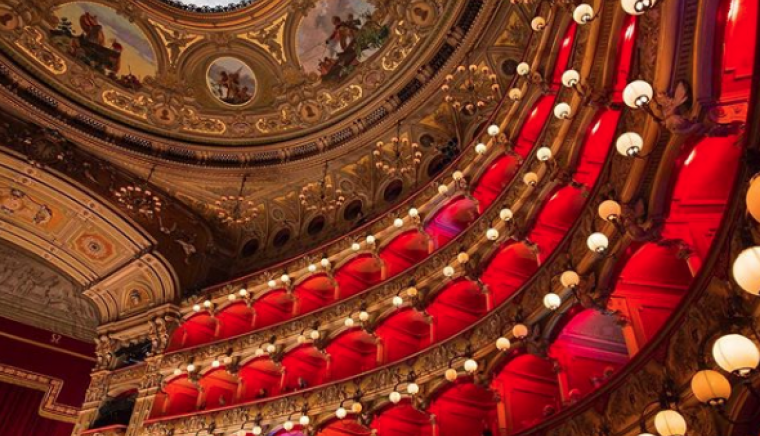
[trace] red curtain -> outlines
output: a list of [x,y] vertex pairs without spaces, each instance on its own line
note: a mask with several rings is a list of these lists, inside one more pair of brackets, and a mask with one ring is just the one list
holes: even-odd
[[0,382],[0,431],[5,436],[70,436],[73,430],[73,424],[56,421],[44,418],[39,415],[39,409],[44,396],[43,392],[6,383]]

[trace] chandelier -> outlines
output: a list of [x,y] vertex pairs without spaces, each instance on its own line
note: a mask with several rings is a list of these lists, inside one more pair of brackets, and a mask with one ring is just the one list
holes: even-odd
[[155,171],[156,167],[153,165],[146,180],[135,183],[131,183],[112,191],[116,200],[126,208],[129,212],[138,214],[149,220],[151,220],[161,214],[163,206],[161,198],[154,194],[150,188],[150,182]]
[[248,224],[259,216],[259,211],[252,200],[246,200],[244,194],[245,187],[249,176],[245,175],[243,178],[237,195],[223,195],[216,200],[212,207],[218,219],[223,223],[229,225],[237,225]]
[[444,94],[444,99],[453,109],[466,115],[474,115],[489,104],[501,98],[501,88],[498,82],[497,75],[492,72],[488,66],[480,67],[474,63],[468,66],[462,65],[458,66],[454,73],[446,76],[446,82],[441,88]]
[[329,161],[325,163],[321,181],[310,183],[302,187],[299,197],[300,203],[303,209],[307,212],[321,211],[322,213],[336,211],[344,204],[346,199],[341,189],[335,186],[332,181],[328,179],[328,169]]
[[401,121],[398,122],[396,135],[391,139],[390,152],[386,143],[382,141],[377,142],[373,155],[375,162],[375,167],[385,174],[390,176],[411,174],[416,172],[421,163],[422,154],[418,143],[412,142],[406,137],[402,137],[401,132]]

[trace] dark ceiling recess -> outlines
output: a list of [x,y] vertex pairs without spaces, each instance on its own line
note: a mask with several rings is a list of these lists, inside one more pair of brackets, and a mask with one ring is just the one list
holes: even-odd
[[307,228],[307,231],[310,236],[314,236],[320,233],[324,229],[326,222],[324,216],[317,216],[311,220]]
[[386,202],[395,202],[399,198],[403,191],[403,183],[399,180],[394,180],[385,188],[384,192],[383,197]]
[[363,203],[359,200],[354,200],[345,207],[343,216],[346,221],[354,221],[362,215]]
[[243,247],[241,253],[242,257],[246,258],[254,256],[258,252],[260,245],[259,239],[250,239]]
[[275,248],[280,248],[287,244],[291,237],[291,233],[290,229],[284,228],[277,232],[274,238],[272,243]]

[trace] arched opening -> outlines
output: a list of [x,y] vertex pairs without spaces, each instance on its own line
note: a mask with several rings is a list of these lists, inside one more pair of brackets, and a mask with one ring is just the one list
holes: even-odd
[[584,189],[571,186],[566,186],[558,189],[548,198],[539,212],[532,230],[527,237],[538,246],[540,263],[544,261],[551,255],[580,215],[586,203],[587,194]]
[[491,307],[496,307],[513,295],[538,269],[538,260],[535,251],[523,243],[510,243],[499,250],[491,260],[481,276],[481,280],[488,288],[489,294],[492,301]]
[[298,307],[296,311],[299,315],[317,310],[330,304],[335,301],[335,296],[336,292],[332,280],[325,274],[318,274],[310,277],[296,286],[293,291],[293,294],[296,299]]
[[289,319],[293,316],[294,306],[293,297],[287,293],[284,289],[278,289],[269,292],[257,299],[253,305],[255,313],[255,318],[254,325],[257,330]]
[[391,405],[381,410],[371,424],[372,429],[376,430],[379,436],[433,436],[430,415],[414,408],[411,404],[409,400],[404,400],[396,405]]
[[550,347],[549,352],[550,357],[559,363],[559,380],[564,402],[574,403],[603,385],[613,376],[615,372],[630,360],[622,329],[615,317],[589,309],[569,314],[570,319]]
[[494,379],[491,386],[499,395],[500,399],[499,403],[500,415],[499,426],[500,432],[495,434],[512,434],[534,426],[558,411],[561,405],[560,388],[556,372],[551,361],[529,354],[523,354],[512,357]]
[[328,365],[326,356],[314,346],[310,344],[304,344],[288,352],[283,358],[282,363],[284,375],[284,391],[289,392],[300,390],[326,383],[327,365]]
[[390,243],[383,248],[379,255],[385,265],[388,277],[392,277],[419,263],[423,260],[428,257],[431,251],[431,242],[428,236],[416,230],[406,232],[402,233],[394,238]]
[[518,159],[514,156],[510,155],[503,155],[492,162],[479,178],[475,184],[473,191],[473,196],[478,202],[478,212],[483,213],[499,196],[513,179],[520,166]]
[[184,348],[188,348],[211,342],[217,338],[217,320],[212,317],[208,312],[202,312],[194,315],[185,320],[173,333],[167,351],[172,351]]
[[475,282],[463,279],[452,282],[440,291],[432,302],[427,308],[427,312],[432,316],[434,336],[432,342],[440,342],[460,332],[482,318],[488,311],[486,296]]
[[241,402],[246,402],[277,395],[280,393],[282,381],[282,373],[279,366],[268,357],[260,357],[249,362],[242,367],[239,372],[239,376],[241,381],[240,396]]
[[378,348],[376,338],[362,329],[357,328],[344,332],[332,340],[326,348],[326,352],[330,357],[330,380],[338,380],[350,377],[375,368],[378,366]]
[[429,321],[424,314],[413,309],[409,308],[399,311],[383,321],[376,331],[377,336],[382,340],[383,362],[386,363],[397,361],[417,352],[431,345],[431,329]]
[[238,385],[238,378],[230,374],[224,368],[219,368],[206,373],[199,381],[202,391],[201,403],[198,409],[202,410],[213,409],[230,405],[235,403],[237,399]]
[[151,414],[152,418],[158,417],[179,415],[193,412],[197,410],[199,398],[199,391],[197,386],[189,380],[185,374],[169,381],[161,391],[156,394],[153,407]]
[[131,389],[105,401],[99,408],[97,417],[91,426],[91,429],[96,429],[108,427],[119,427],[126,428],[129,424],[134,408],[138,393],[137,389]]
[[237,302],[223,308],[218,312],[216,316],[220,324],[219,331],[219,338],[227,338],[243,334],[252,330],[254,319],[253,312],[249,306],[244,302]]
[[359,255],[338,269],[334,276],[335,281],[338,283],[340,298],[346,298],[361,292],[382,281],[382,265],[376,258],[370,255]]
[[691,286],[693,275],[686,260],[679,256],[677,247],[648,243],[639,248],[625,263],[619,275],[609,302],[610,309],[618,311],[628,322],[623,328],[628,347],[633,355],[660,331]]
[[471,199],[463,197],[459,197],[448,201],[435,215],[426,225],[425,230],[432,239],[435,247],[441,247],[456,237],[472,224],[476,220],[479,215],[477,206]]
[[493,434],[497,434],[496,399],[493,392],[478,386],[470,382],[457,382],[448,387],[433,400],[428,412],[436,416],[435,423],[437,436],[459,436],[466,435],[481,436],[487,429]]

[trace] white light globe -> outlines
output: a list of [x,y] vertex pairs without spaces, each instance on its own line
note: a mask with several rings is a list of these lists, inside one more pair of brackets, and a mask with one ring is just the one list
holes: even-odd
[[392,391],[389,396],[389,400],[394,404],[396,404],[400,402],[401,400],[401,395],[399,392],[395,391]]
[[572,288],[578,286],[580,282],[580,277],[576,271],[569,270],[562,273],[560,277],[560,282],[564,288]]
[[499,126],[495,124],[493,124],[489,126],[487,130],[487,134],[492,137],[494,137],[500,134],[501,130]]
[[501,220],[506,221],[510,221],[512,220],[514,216],[512,210],[508,208],[503,208],[505,209],[501,209],[499,215]]
[[258,425],[253,428],[252,433],[257,436],[261,435],[263,431],[263,429],[259,426]]
[[273,279],[271,280],[269,280],[268,283],[269,288],[275,288],[277,286],[277,282]]
[[616,149],[620,155],[627,157],[633,157],[638,155],[644,147],[644,139],[638,134],[634,132],[626,132],[619,137],[616,142]]
[[451,266],[447,266],[443,268],[443,275],[446,277],[452,277],[455,273],[455,269]]
[[554,109],[554,115],[557,119],[564,120],[569,119],[572,114],[572,109],[568,103],[563,102],[556,105]]
[[460,264],[464,264],[468,262],[469,260],[469,254],[465,252],[459,252],[457,256],[457,260]]
[[508,92],[508,96],[510,100],[516,102],[522,99],[522,91],[518,88],[513,88]]
[[675,410],[661,410],[655,417],[655,427],[661,436],[685,436],[687,428],[686,422],[683,416]]
[[590,235],[587,239],[587,245],[590,250],[596,253],[604,253],[608,249],[609,245],[609,240],[605,234],[597,232]]
[[487,145],[483,143],[478,143],[475,148],[475,152],[480,155],[482,155],[486,153],[487,151]]
[[713,357],[720,368],[727,372],[743,377],[750,375],[757,367],[760,362],[760,352],[755,344],[748,338],[742,335],[736,334],[730,334],[721,337],[714,343],[712,351]]
[[416,218],[419,217],[419,213],[418,209],[414,208],[412,208],[408,211],[408,215],[412,218]]
[[463,172],[458,170],[459,171],[455,171],[452,175],[453,180],[458,182],[464,178],[464,176]]
[[199,304],[194,304],[192,308],[194,312],[200,312],[201,310],[201,305]]
[[313,264],[309,264],[308,267],[308,271],[311,273],[313,273],[317,271],[317,265]]
[[734,261],[732,270],[734,279],[739,286],[745,291],[754,295],[760,295],[760,246],[754,246],[741,252]]
[[656,4],[656,0],[621,0],[621,5],[624,11],[629,14],[636,16],[641,15],[645,13],[649,10]]
[[499,233],[497,229],[493,228],[489,228],[486,232],[486,238],[491,241],[496,241],[499,237]]
[[370,316],[368,312],[363,310],[364,311],[360,311],[359,316],[360,321],[365,322],[369,320]]
[[630,83],[624,88],[623,95],[623,99],[626,105],[634,109],[640,108],[649,104],[654,96],[654,91],[652,87],[648,82],[641,80],[637,80]]
[[505,337],[501,337],[497,339],[496,344],[496,348],[500,351],[506,351],[510,349],[511,347],[511,343],[509,339]]
[[518,339],[523,339],[527,337],[529,333],[529,330],[527,326],[523,324],[516,324],[513,328],[512,332],[514,337]]
[[454,382],[458,377],[458,374],[456,370],[452,368],[450,368],[446,370],[445,375],[445,379],[450,382]]
[[558,309],[561,305],[562,301],[560,296],[554,293],[549,293],[544,297],[543,302],[545,307],[549,310],[553,311]]
[[438,186],[438,190],[439,194],[444,195],[448,193],[449,189],[447,185],[443,184],[442,184]]
[[339,419],[344,419],[347,415],[347,411],[345,408],[341,407],[339,407],[336,411],[336,417]]
[[546,26],[546,21],[543,17],[539,16],[536,16],[531,22],[531,28],[535,31],[542,31]]
[[299,420],[300,425],[304,426],[308,426],[310,422],[310,418],[308,416],[304,415],[302,415]]
[[403,227],[404,221],[403,223],[403,219],[399,218],[395,218],[393,223],[394,227],[399,228]]
[[548,147],[541,147],[537,150],[536,155],[539,161],[544,162],[549,161],[552,157],[552,150]]
[[575,22],[582,25],[586,24],[594,19],[595,13],[593,7],[588,4],[579,4],[575,9],[573,13],[573,18]]
[[561,79],[562,83],[565,87],[571,88],[576,85],[580,82],[580,72],[571,69],[564,72]]
[[598,212],[599,216],[604,220],[609,222],[613,222],[617,221],[620,217],[622,213],[622,208],[620,204],[613,200],[606,200],[599,205]]
[[399,296],[395,296],[392,300],[392,303],[394,307],[399,307],[403,305],[403,298]]
[[517,74],[521,76],[526,76],[530,73],[531,69],[530,65],[526,62],[522,62],[517,65],[516,70]]
[[537,174],[533,172],[529,172],[524,175],[523,180],[524,183],[529,186],[534,187],[538,184],[538,176]]
[[355,321],[350,317],[348,317],[344,322],[344,324],[345,326],[350,328],[354,326],[355,325]]
[[407,385],[407,392],[411,395],[415,395],[419,393],[419,385],[413,382]]
[[291,431],[294,427],[294,423],[289,420],[283,424],[283,428],[287,431]]
[[320,332],[317,330],[312,330],[310,333],[310,337],[312,340],[316,340],[320,338]]
[[465,361],[464,366],[465,371],[469,373],[473,373],[477,371],[478,367],[478,362],[473,359],[469,359]]

